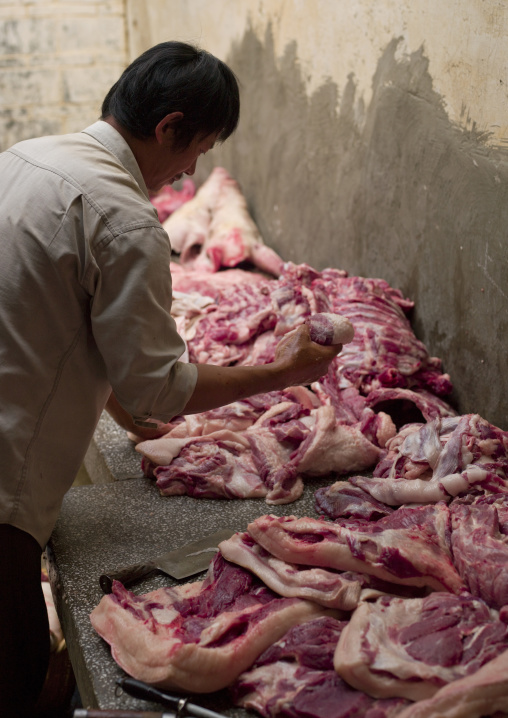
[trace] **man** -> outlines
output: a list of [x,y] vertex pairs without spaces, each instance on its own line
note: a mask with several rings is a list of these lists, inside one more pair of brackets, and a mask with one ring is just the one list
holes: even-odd
[[194,172],[198,157],[226,139],[235,129],[239,115],[239,88],[231,69],[210,54],[181,43],[170,42],[150,49],[127,68],[104,100],[101,119],[81,133],[24,141],[0,155],[0,577],[0,707],[6,716],[26,715],[42,687],[48,662],[48,629],[40,583],[40,555],[53,529],[64,493],[73,482],[105,404],[121,425],[146,439],[156,435],[150,420],[169,421],[174,415],[201,412],[253,394],[311,382],[324,374],[340,347],[322,347],[312,342],[304,326],[280,343],[272,365],[227,368],[179,363],[184,346],[171,315],[170,244],[147,194]]

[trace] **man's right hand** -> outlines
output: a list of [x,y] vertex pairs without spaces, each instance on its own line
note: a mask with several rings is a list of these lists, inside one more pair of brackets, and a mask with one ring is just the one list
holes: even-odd
[[342,349],[342,344],[323,346],[311,340],[308,326],[304,324],[284,336],[276,347],[275,358],[273,365],[278,367],[288,378],[292,377],[289,385],[310,384],[325,375],[332,361]]

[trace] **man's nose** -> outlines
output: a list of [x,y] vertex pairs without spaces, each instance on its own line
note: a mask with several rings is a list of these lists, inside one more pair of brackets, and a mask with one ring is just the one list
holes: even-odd
[[195,173],[197,161],[197,158],[185,171],[184,173],[190,176],[191,176]]

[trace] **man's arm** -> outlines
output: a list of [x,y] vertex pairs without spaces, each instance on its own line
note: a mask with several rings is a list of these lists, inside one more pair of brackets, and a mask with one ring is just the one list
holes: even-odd
[[[343,349],[341,344],[325,346],[317,344],[310,339],[309,330],[306,325],[302,325],[283,337],[277,346],[274,362],[263,365],[226,367],[204,364],[197,364],[198,375],[194,391],[181,414],[192,414],[216,408],[256,394],[283,389],[290,386],[310,384],[325,375],[332,360]],[[119,425],[140,439],[150,439],[157,438],[167,432],[163,423],[156,428],[143,427],[135,424],[132,417],[111,394],[105,409]]]
[[342,345],[323,346],[311,341],[308,327],[304,325],[282,338],[277,347],[274,362],[265,365],[225,367],[203,364],[197,364],[198,374],[197,382],[193,393],[181,414],[193,414],[228,404],[255,394],[284,389],[289,386],[310,384],[326,374],[331,361],[342,350]]

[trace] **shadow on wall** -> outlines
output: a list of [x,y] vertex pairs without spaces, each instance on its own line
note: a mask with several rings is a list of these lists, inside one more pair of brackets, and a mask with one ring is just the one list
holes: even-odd
[[299,65],[297,44],[289,44],[282,58],[276,58],[270,27],[262,42],[250,28],[240,42],[232,47],[228,60],[241,82],[242,108],[240,127],[234,137],[215,154],[215,164],[224,164],[239,181],[266,242],[275,248],[286,261],[307,262],[319,269],[329,266],[344,268],[351,274],[382,277],[416,301],[414,328],[433,354],[440,356],[456,387],[455,398],[462,413],[477,412],[503,428],[508,428],[504,397],[508,395],[508,376],[504,366],[508,348],[508,241],[508,153],[488,146],[486,134],[460,128],[449,121],[442,98],[435,90],[423,49],[401,58],[395,54],[401,39],[393,39],[380,57],[372,83],[373,93],[368,108],[357,97],[353,74],[342,91],[330,79],[309,96]]

